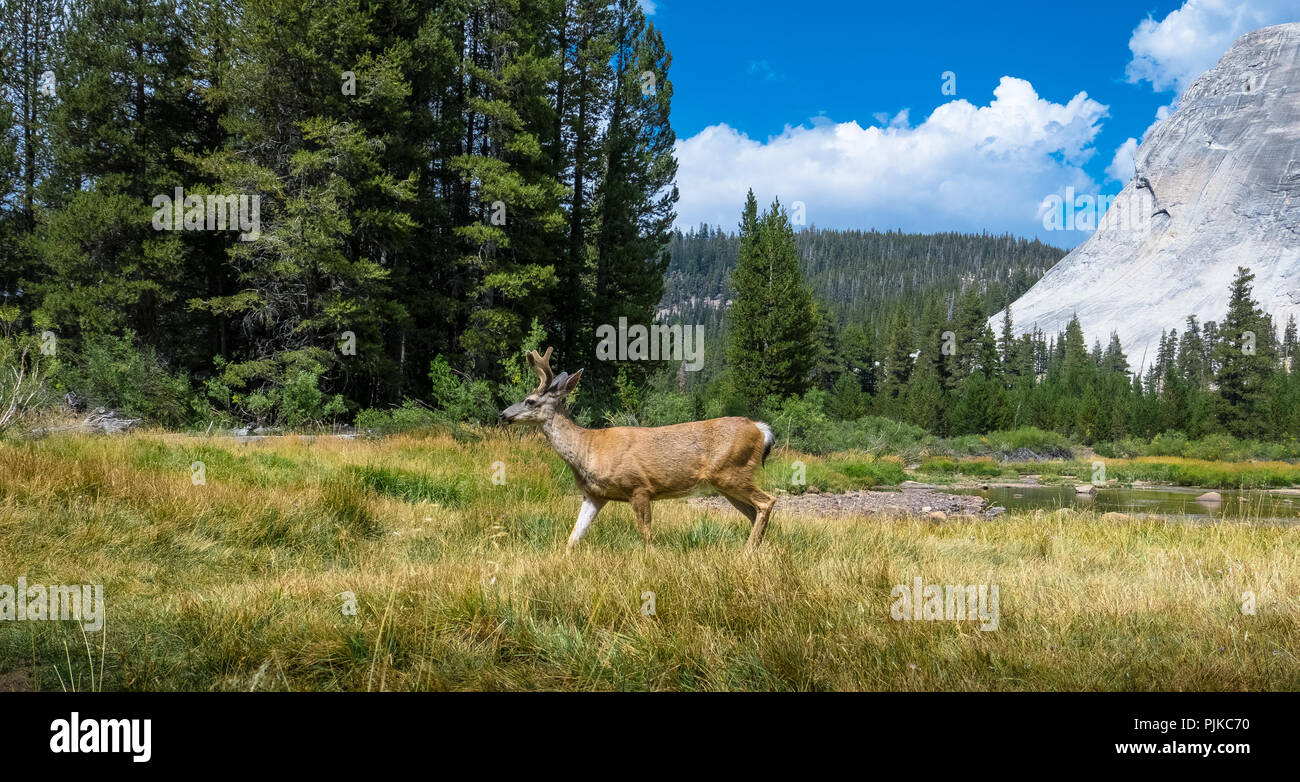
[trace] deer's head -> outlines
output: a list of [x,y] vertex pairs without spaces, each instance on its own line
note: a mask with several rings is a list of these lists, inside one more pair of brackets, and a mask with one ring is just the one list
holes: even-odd
[[550,366],[550,358],[553,348],[548,348],[543,356],[534,351],[530,351],[527,357],[529,365],[539,377],[539,386],[523,400],[501,412],[499,418],[506,423],[543,424],[564,409],[564,400],[577,386],[583,370],[579,370],[571,375],[562,371],[559,376],[555,376]]

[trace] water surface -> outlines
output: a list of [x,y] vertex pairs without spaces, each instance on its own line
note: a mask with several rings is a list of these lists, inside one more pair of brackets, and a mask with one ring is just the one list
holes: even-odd
[[1091,495],[1076,493],[1073,485],[1059,486],[994,486],[987,489],[960,489],[953,492],[987,497],[991,506],[1000,506],[1012,511],[1069,507],[1079,510],[1186,517],[1200,520],[1265,521],[1300,522],[1300,496],[1286,496],[1258,490],[1215,490],[1224,498],[1221,503],[1198,502],[1196,498],[1210,490],[1200,488],[1178,487],[1100,487]]

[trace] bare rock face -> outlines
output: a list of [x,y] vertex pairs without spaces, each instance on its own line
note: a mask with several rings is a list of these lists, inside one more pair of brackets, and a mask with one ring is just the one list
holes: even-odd
[[[1094,234],[1065,257],[1011,307],[1013,323],[1020,334],[1038,327],[1051,337],[1061,331],[1077,313],[1089,344],[1117,332],[1134,371],[1154,358],[1162,330],[1184,330],[1187,315],[1220,322],[1227,310],[1229,285],[1239,265],[1255,272],[1254,295],[1281,331],[1290,315],[1300,318],[1300,22],[1258,29],[1239,38],[1215,67],[1198,78],[1181,97],[1179,108],[1154,129],[1135,153],[1136,174],[1111,205]],[[989,320],[995,332],[1001,323],[1001,312]]]

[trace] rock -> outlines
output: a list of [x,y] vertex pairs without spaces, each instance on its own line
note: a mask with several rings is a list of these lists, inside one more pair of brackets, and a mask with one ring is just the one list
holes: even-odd
[[1196,502],[1207,503],[1222,503],[1222,496],[1219,492],[1211,491],[1202,494],[1196,498]]
[[1023,498],[1024,495],[1019,493],[1014,493],[1012,497],[1018,499]]
[[921,511],[924,513],[929,513],[932,509],[932,507],[928,505],[921,507]]
[[809,486],[806,493],[813,494],[820,494],[819,488],[815,486]]
[[1095,492],[1096,488],[1091,484],[1077,484],[1074,491],[1078,494],[1091,494]]
[[1057,459],[1073,459],[1073,453],[1068,449],[1056,446],[1050,446],[1039,452],[1024,447],[1010,451],[1000,457],[1003,461],[1012,462],[1039,462]]
[[943,511],[939,510],[929,511],[926,517],[932,521],[943,521],[947,519],[947,514]]
[[[1109,207],[1094,233],[1060,261],[1011,306],[1017,334],[1036,329],[1048,334],[1060,333],[1077,313],[1088,344],[1117,332],[1127,356],[1154,355],[1163,331],[1195,314],[1202,322],[1223,319],[1237,266],[1251,267],[1257,278],[1254,295],[1278,325],[1300,314],[1300,222],[1295,219],[1300,187],[1300,22],[1256,29],[1239,37],[1214,67],[1195,80],[1180,97],[1177,110],[1156,125],[1135,152],[1136,173]],[[999,311],[987,321],[996,332],[1004,315]],[[1072,199],[1069,190],[1056,198]]]
[[1110,522],[1125,521],[1129,520],[1131,518],[1127,514],[1116,512],[1107,512],[1102,516],[1102,520]]
[[1062,507],[1053,512],[1053,516],[1057,518],[1067,518],[1073,516],[1075,513],[1073,509],[1066,507]]

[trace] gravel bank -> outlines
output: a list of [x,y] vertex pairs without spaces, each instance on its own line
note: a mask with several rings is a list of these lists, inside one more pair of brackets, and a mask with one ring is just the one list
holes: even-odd
[[[978,496],[949,494],[924,487],[905,486],[901,491],[880,491],[862,490],[843,493],[807,493],[799,495],[783,494],[778,496],[776,514],[837,517],[856,516],[915,517],[928,515],[939,521],[936,511],[946,516],[977,516],[981,518],[994,518],[1006,510],[999,507],[985,508],[986,500]],[[687,500],[689,504],[721,509],[732,509],[726,499],[721,497],[704,497]]]

